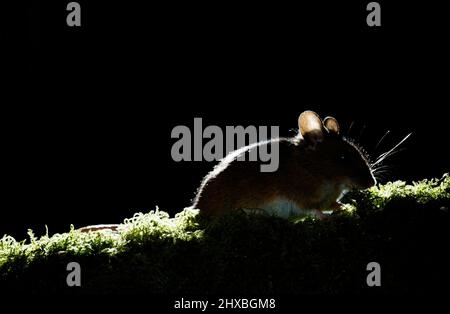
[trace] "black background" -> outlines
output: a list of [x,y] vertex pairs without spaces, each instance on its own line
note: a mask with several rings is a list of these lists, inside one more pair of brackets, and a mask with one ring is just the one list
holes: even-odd
[[[389,149],[411,131],[413,136],[402,146],[406,149],[386,162],[392,167],[385,180],[412,180],[440,176],[448,169],[446,107],[448,103],[448,34],[445,30],[444,9],[427,2],[419,4],[381,1],[382,27],[372,29],[366,25],[366,1],[303,2],[293,5],[257,2],[243,4],[239,2],[201,3],[171,2],[164,5],[154,5],[137,2],[81,1],[82,26],[71,28],[66,25],[66,2],[33,2],[26,13],[26,41],[19,40],[21,70],[26,67],[24,81],[31,83],[20,87],[20,101],[12,102],[5,116],[2,213],[0,232],[24,239],[28,227],[42,235],[46,223],[51,234],[68,230],[70,224],[80,227],[87,224],[119,222],[136,212],[154,209],[156,205],[172,214],[189,205],[202,178],[214,165],[206,162],[173,162],[170,155],[172,128],[178,125],[193,126],[193,117],[203,117],[203,125],[279,125],[281,135],[293,135],[299,113],[308,109],[316,110],[321,116],[334,115],[345,132],[354,121],[350,135],[358,140],[374,157]],[[376,151],[374,147],[388,129],[391,133]]]

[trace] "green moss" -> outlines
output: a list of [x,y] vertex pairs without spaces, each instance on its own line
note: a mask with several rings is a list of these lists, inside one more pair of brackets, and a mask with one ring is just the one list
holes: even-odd
[[[136,292],[197,294],[214,293],[269,293],[273,294],[294,293],[375,293],[430,292],[441,291],[448,281],[449,275],[447,254],[449,234],[450,177],[447,173],[441,179],[425,180],[409,185],[399,181],[381,185],[365,191],[354,191],[346,195],[344,209],[325,220],[299,219],[295,222],[282,219],[234,212],[216,219],[203,218],[196,210],[186,209],[171,219],[167,213],[157,210],[145,214],[139,213],[123,222],[119,233],[105,232],[82,233],[72,228],[68,233],[42,236],[38,239],[29,230],[29,240],[19,242],[6,235],[0,241],[0,284],[8,289],[41,292],[78,293],[101,292]],[[382,287],[371,291],[366,284],[366,264],[376,260],[382,267]],[[82,288],[66,287],[66,264],[72,261],[80,263],[82,270]]]

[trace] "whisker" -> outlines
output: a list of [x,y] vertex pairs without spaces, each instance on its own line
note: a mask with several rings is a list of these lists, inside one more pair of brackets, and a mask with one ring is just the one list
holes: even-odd
[[386,158],[393,155],[398,152],[404,150],[404,148],[397,150],[391,150],[382,154],[376,159],[376,163],[372,164],[374,165],[379,162],[380,162]]
[[391,176],[392,172],[391,170],[386,170],[375,173],[374,172],[374,176],[377,180],[377,182],[381,182],[387,180],[387,177],[390,176]]
[[381,166],[372,168],[372,171],[375,172],[379,172],[390,168],[390,166],[386,165]]
[[379,183],[384,181],[386,178],[383,174],[376,174],[378,175],[374,175],[374,176]]
[[400,152],[402,152],[406,150],[406,148],[401,148],[399,149],[398,149],[389,154],[387,157],[390,157]]
[[378,142],[374,149],[376,151],[379,146],[381,143],[390,132],[390,130],[388,130],[381,138]]
[[376,177],[383,177],[384,179],[384,176],[389,174],[392,172],[389,170],[383,170],[385,171],[380,171],[372,174]]
[[380,155],[380,157],[370,166],[374,166],[380,163],[381,162],[394,152],[396,148],[398,148],[404,141],[410,137],[412,133],[410,133],[404,137],[400,142],[391,149],[388,151]]
[[349,128],[347,132],[347,135],[350,135],[350,133],[354,124],[355,121],[351,121],[353,122],[351,123]]
[[392,170],[390,169],[384,169],[386,170],[380,170],[373,173],[379,174],[383,174],[388,173]]

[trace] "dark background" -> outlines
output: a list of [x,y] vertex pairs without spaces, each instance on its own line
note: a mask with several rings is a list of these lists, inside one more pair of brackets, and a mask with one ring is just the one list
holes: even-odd
[[[67,0],[53,3],[35,1],[24,12],[27,28],[17,42],[17,62],[24,75],[17,100],[12,102],[4,116],[3,189],[0,235],[5,233],[24,239],[28,227],[42,235],[46,223],[50,233],[67,231],[70,224],[80,227],[87,224],[120,222],[136,212],[154,209],[156,205],[173,214],[188,206],[203,176],[213,167],[213,162],[173,162],[170,156],[172,128],[178,125],[193,126],[193,117],[203,117],[203,125],[279,125],[281,135],[293,135],[299,113],[307,109],[316,110],[321,116],[334,115],[345,132],[354,121],[350,135],[358,140],[374,157],[389,149],[411,131],[414,135],[403,144],[405,150],[386,161],[392,167],[385,180],[412,180],[440,176],[448,170],[446,113],[449,63],[444,11],[427,1],[420,4],[381,1],[382,27],[370,29],[366,24],[366,1],[305,2],[294,6],[271,3],[198,3],[172,2],[165,5],[153,5],[137,2],[81,1],[82,27],[72,29],[65,24]],[[391,133],[376,151],[374,146],[388,129]]]

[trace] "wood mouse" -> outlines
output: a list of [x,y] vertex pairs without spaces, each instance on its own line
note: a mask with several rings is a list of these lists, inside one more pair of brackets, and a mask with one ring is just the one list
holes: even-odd
[[[274,139],[247,146],[230,153],[204,178],[198,190],[192,206],[200,210],[203,214],[217,216],[233,210],[242,209],[246,211],[254,211],[286,218],[299,215],[310,214],[324,218],[323,210],[331,210],[340,208],[338,201],[345,191],[353,188],[360,189],[365,189],[377,184],[368,160],[363,151],[351,141],[340,134],[339,125],[336,119],[332,117],[327,117],[322,121],[316,112],[310,111],[304,111],[298,118],[299,133],[295,137]],[[260,162],[235,160],[240,156],[262,145],[270,145],[274,141],[278,141],[279,149],[279,169],[274,172],[260,172]]]

